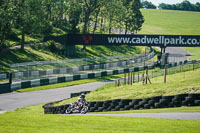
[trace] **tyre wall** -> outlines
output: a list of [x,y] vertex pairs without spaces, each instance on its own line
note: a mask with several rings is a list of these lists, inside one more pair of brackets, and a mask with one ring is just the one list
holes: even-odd
[[[98,112],[117,111],[131,110],[146,109],[166,108],[180,107],[183,106],[200,106],[200,94],[178,94],[180,95],[170,96],[158,96],[149,98],[139,99],[118,99],[103,101],[99,101],[89,102],[89,111],[87,112]],[[55,106],[51,103],[43,106],[45,115],[46,114],[63,114],[66,112],[65,111],[69,105]]]

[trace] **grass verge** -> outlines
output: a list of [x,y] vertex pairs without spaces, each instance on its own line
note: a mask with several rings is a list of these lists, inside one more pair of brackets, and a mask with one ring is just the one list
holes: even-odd
[[[181,94],[188,93],[200,93],[200,81],[199,83],[200,75],[200,70],[195,70],[197,71],[189,71],[181,73],[170,75],[167,76],[167,83],[164,83],[164,77],[162,76],[151,79],[152,84],[142,85],[142,82],[136,83],[132,86],[130,85],[126,85],[118,87],[115,87],[114,83],[108,84],[102,87],[97,89],[86,95],[86,99],[89,101],[102,101],[116,99],[131,99],[146,98],[156,96],[165,96]],[[62,101],[63,102],[58,103],[58,105],[68,104],[69,103],[77,101],[77,97],[74,98],[70,99]]]
[[46,115],[42,114],[42,105],[33,106],[19,109],[12,112],[8,112],[4,114],[0,114],[0,133],[14,133],[12,132],[19,133],[24,132],[28,133],[37,132],[47,133],[51,132],[55,133],[66,132],[74,133],[79,132],[86,133],[90,132],[94,133],[105,132],[114,133],[139,132],[143,133],[144,132],[148,132],[152,133],[159,132],[171,133],[171,132],[175,133],[186,132],[195,133],[200,130],[199,121],[185,120],[177,120],[163,119],[141,118],[115,117],[93,116],[87,116],[83,115],[79,116],[65,115]]
[[117,114],[132,113],[162,113],[177,112],[200,112],[200,107],[198,106],[196,107],[185,107],[171,108],[155,109],[148,109],[136,110],[120,111],[104,112],[100,112],[90,113],[93,114]]
[[184,47],[183,49],[187,51],[193,55],[190,57],[190,60],[195,60],[200,59],[200,51],[199,53],[200,49],[199,47]]

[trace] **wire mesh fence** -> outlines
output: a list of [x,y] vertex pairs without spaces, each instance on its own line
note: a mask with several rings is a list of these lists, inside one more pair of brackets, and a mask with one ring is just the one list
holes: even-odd
[[111,70],[121,68],[125,68],[142,65],[145,60],[147,65],[154,62],[150,59],[152,59],[156,53],[152,52],[147,54],[130,55],[116,56],[106,57],[102,57],[74,59],[65,60],[47,61],[39,61],[35,62],[19,63],[10,65],[12,74],[12,78],[13,82],[21,80],[29,80],[41,78],[52,77],[67,75],[72,75],[85,73],[97,71],[101,71],[102,69],[107,70]]
[[[170,67],[166,65],[166,69],[154,68],[156,69],[149,70],[148,75],[149,78],[153,78],[166,75],[164,74],[166,73],[168,75],[184,72],[188,71],[195,71],[200,72],[200,60],[196,61],[188,61],[187,64],[181,64],[177,66],[171,67]],[[124,78],[116,79],[115,82],[115,86],[128,85],[132,85],[133,83],[137,83],[143,81],[144,79],[145,70],[136,72],[133,71],[129,73],[124,73]],[[186,76],[185,73],[184,74],[183,78],[187,78],[187,74]]]

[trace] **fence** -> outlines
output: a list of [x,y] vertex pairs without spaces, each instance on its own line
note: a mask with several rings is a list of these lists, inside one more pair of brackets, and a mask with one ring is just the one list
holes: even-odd
[[[153,78],[166,75],[174,74],[183,72],[193,70],[200,70],[200,60],[187,61],[186,59],[186,61],[177,63],[166,64],[165,69],[155,69],[149,70],[148,75],[149,78]],[[118,79],[115,80],[115,86],[127,85],[132,85],[132,84],[137,82],[144,81],[145,72],[145,68],[144,67],[143,71],[137,71],[139,72],[131,71],[128,73],[124,73],[124,78]],[[186,78],[186,75],[184,75],[184,78]],[[152,67],[154,67],[153,65]]]
[[141,64],[145,61],[150,64],[150,61],[146,61],[153,58],[155,54],[154,52],[153,52],[146,55],[142,54],[138,55],[132,55],[105,57],[87,58],[75,59],[67,60],[47,61],[30,62],[26,63],[13,64],[11,65],[12,77],[13,82],[17,81],[26,80],[38,79],[50,77],[67,76],[71,76],[77,74],[83,74],[89,72],[99,71],[106,70],[111,70],[119,68],[126,68],[140,65]]

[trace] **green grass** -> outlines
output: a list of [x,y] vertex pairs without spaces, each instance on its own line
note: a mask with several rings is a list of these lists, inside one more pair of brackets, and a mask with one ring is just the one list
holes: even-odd
[[168,112],[166,113],[173,112],[200,112],[200,107],[198,106],[196,107],[185,107],[171,108],[155,109],[149,109],[135,110],[121,111],[105,112],[100,112],[90,113],[93,114],[116,114],[131,113],[164,113]]
[[[199,83],[200,77],[200,70],[195,70],[197,71],[190,71],[176,74],[170,75],[167,76],[167,83],[164,83],[163,78],[164,80],[163,76],[151,79],[152,84],[142,85],[142,83],[136,83],[132,86],[129,85],[117,87],[112,83],[113,84],[108,84],[102,87],[97,89],[86,95],[86,99],[89,101],[102,101],[116,99],[129,99],[146,98],[156,96],[166,96],[179,94],[190,93],[200,93],[200,81]],[[71,99],[65,100],[57,104],[60,105],[77,101],[77,97]]]
[[200,59],[200,48],[198,47],[184,47],[183,49],[191,53],[192,55],[190,58],[190,60],[195,60]]
[[[10,66],[10,64],[26,62],[38,61],[53,60],[57,60],[68,59],[67,57],[61,56],[60,56],[47,50],[39,49],[41,50],[30,48],[32,47],[25,47],[25,51],[23,52],[19,49],[10,50],[3,52],[0,53],[0,72],[9,72],[10,70],[9,64]],[[81,50],[82,47],[81,46],[77,46],[77,53],[76,57],[82,57],[80,58],[89,57],[96,57],[103,56],[101,57],[110,56],[115,56],[127,54],[139,54],[143,52],[144,47],[124,46],[117,47],[111,46],[113,47],[99,46],[87,47],[87,51],[85,55]]]
[[77,133],[77,132],[86,133],[90,132],[94,133],[105,132],[110,133],[123,132],[148,132],[152,133],[159,132],[171,133],[171,132],[175,133],[186,132],[194,133],[200,131],[199,121],[187,120],[177,120],[163,119],[141,118],[115,117],[93,116],[87,116],[83,115],[79,116],[65,115],[44,115],[42,112],[42,105],[33,106],[19,109],[12,112],[8,112],[4,114],[0,114],[0,133],[25,133],[23,132],[30,133],[34,132],[47,133],[58,133],[62,132]]
[[[144,16],[145,21],[143,25],[142,30],[138,33],[141,34],[155,34],[174,35],[200,35],[200,12],[179,11],[167,10],[163,10],[147,9],[143,9],[141,10]],[[198,47],[194,48],[182,48],[188,51],[193,55],[190,59],[200,59],[200,48]]]
[[62,59],[62,56],[57,56],[57,55],[52,53],[48,51],[43,50],[39,51],[33,49],[29,47],[25,47],[25,51],[23,53],[20,49],[16,49],[3,52],[0,53],[0,65],[1,63],[0,69],[1,67],[0,72],[6,72],[10,71],[10,69],[9,65],[15,63],[30,62],[35,61],[52,60]]
[[83,57],[97,57],[112,56],[127,55],[134,54],[132,55],[137,54],[139,54],[143,52],[145,47],[140,47],[121,45],[123,46],[102,46],[98,45],[94,46],[87,46],[86,51],[86,53],[83,53],[81,50],[83,46],[79,45],[77,45],[77,51],[78,56]]
[[200,12],[194,12],[182,11],[164,10],[145,9],[143,9],[141,10],[144,16],[145,21],[143,25],[142,30],[138,33],[141,34],[159,34],[178,35],[200,35]]

